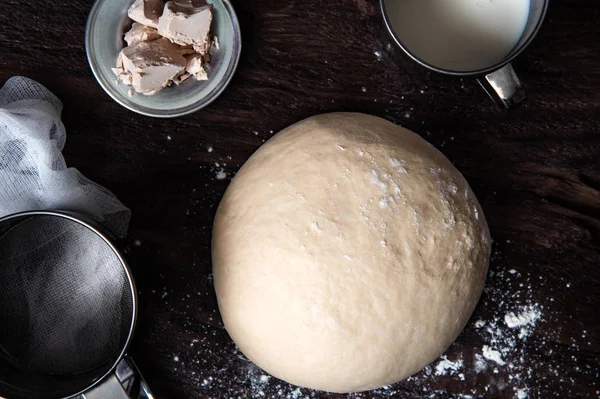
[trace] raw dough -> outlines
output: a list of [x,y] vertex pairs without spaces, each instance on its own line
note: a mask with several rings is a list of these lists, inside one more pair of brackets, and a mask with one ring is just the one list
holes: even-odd
[[219,207],[215,221],[212,252],[215,287],[225,327],[241,351],[257,365],[278,378],[300,386],[335,392],[363,391],[391,384],[406,378],[437,358],[458,336],[471,315],[483,289],[490,252],[490,235],[481,208],[464,178],[442,154],[416,134],[377,117],[352,113],[333,113],[305,119],[274,136],[249,159],[231,183]]

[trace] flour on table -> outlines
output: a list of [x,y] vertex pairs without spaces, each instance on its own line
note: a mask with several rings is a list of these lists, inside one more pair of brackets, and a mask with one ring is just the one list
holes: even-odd
[[516,313],[511,312],[505,315],[504,319],[506,324],[510,328],[512,328],[535,325],[540,316],[539,310],[529,306],[520,312],[515,314]]
[[455,361],[449,361],[446,355],[442,355],[440,360],[435,367],[435,375],[441,376],[442,375],[452,375],[457,374],[457,372],[461,370],[463,366],[463,360],[459,359]]
[[479,354],[475,354],[474,369],[476,373],[480,373],[485,371],[488,369],[488,365],[486,360],[483,356]]
[[496,363],[502,366],[506,364],[504,360],[503,361],[502,356],[500,352],[491,348],[487,345],[484,345],[482,350],[483,356],[483,357]]
[[515,397],[518,399],[526,399],[528,396],[525,390],[521,389],[518,389]]
[[222,168],[216,171],[216,173],[215,178],[218,180],[223,180],[227,178],[227,174]]

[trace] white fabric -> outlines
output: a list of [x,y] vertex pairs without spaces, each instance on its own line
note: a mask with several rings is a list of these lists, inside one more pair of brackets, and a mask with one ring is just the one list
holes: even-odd
[[66,137],[65,128],[60,118],[62,102],[42,85],[26,77],[12,77],[0,90],[0,217],[23,211],[34,210],[61,210],[75,212],[99,222],[107,229],[119,237],[125,237],[130,219],[130,211],[111,192],[86,178],[76,169],[67,167],[61,151],[65,145]]

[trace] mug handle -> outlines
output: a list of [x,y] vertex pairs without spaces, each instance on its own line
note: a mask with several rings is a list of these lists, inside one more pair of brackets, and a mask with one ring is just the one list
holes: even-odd
[[515,71],[510,63],[491,73],[477,79],[478,82],[494,102],[506,108],[510,108],[515,105],[522,102],[526,97],[526,93]]
[[79,396],[74,399],[155,399],[155,398],[134,362],[129,356],[125,356],[118,364],[113,374],[93,389]]

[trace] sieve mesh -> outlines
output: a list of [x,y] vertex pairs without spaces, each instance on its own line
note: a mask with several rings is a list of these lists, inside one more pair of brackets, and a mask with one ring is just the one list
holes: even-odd
[[[117,359],[127,342],[134,318],[134,302],[129,279],[119,257],[103,239],[91,229],[69,219],[47,215],[38,215],[22,220],[5,231],[0,231],[0,376],[2,368],[8,368],[35,375],[67,377],[98,372],[98,378],[107,371]],[[48,391],[47,381],[39,388]]]

